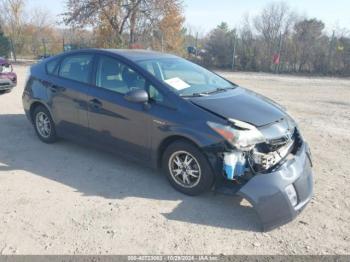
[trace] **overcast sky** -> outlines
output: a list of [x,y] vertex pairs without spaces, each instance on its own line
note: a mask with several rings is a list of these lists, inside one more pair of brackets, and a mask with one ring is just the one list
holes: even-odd
[[[268,3],[273,2],[269,0],[189,0],[185,0],[186,26],[190,25],[193,29],[202,33],[206,33],[221,22],[225,21],[232,27],[238,25],[243,16],[248,13],[252,15],[256,14],[262,8]],[[290,7],[299,13],[311,17],[316,17],[323,20],[326,24],[329,31],[330,31],[337,27],[345,27],[350,29],[350,0],[286,0]],[[28,8],[39,7],[50,10],[53,15],[58,15],[64,11],[64,5],[65,1],[61,0],[52,1],[44,0],[27,0]]]

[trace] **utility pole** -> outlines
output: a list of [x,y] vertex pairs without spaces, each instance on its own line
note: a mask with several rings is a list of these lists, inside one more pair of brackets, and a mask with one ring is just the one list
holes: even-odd
[[64,53],[65,49],[65,39],[63,36],[62,41],[62,50]]
[[161,51],[164,52],[164,35],[162,31],[161,34]]
[[278,55],[278,60],[279,60],[277,64],[276,63],[275,72],[276,73],[278,74],[279,72],[281,60],[282,47],[283,43],[283,38],[282,40],[283,36],[281,31],[279,40]]
[[46,45],[45,40],[46,39],[42,38],[42,41],[44,49],[44,57],[46,57],[47,53]]
[[15,48],[12,38],[10,38],[10,43],[13,56],[14,61],[16,62],[17,60]]
[[236,54],[237,40],[237,36],[235,32],[234,35],[233,44],[233,48],[232,63],[232,71],[234,71],[235,67]]
[[198,38],[199,34],[197,31],[195,41],[195,45],[196,51],[195,49],[196,53],[196,56],[198,56]]
[[326,73],[328,73],[332,70],[333,62],[332,64],[333,54],[333,46],[335,38],[335,30],[333,30],[332,38],[331,39],[329,48],[328,61],[328,72]]

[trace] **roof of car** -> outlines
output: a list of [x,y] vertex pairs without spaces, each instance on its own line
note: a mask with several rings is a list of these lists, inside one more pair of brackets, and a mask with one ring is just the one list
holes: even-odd
[[170,54],[153,51],[148,50],[134,49],[103,49],[104,51],[111,52],[124,57],[125,58],[134,61],[163,58],[175,58],[176,56]]
[[116,54],[134,62],[144,60],[154,59],[165,58],[177,58],[177,56],[165,53],[158,52],[154,51],[138,49],[85,49],[81,50],[75,50],[70,52],[73,53],[83,51],[88,51],[86,52],[93,51],[101,51]]

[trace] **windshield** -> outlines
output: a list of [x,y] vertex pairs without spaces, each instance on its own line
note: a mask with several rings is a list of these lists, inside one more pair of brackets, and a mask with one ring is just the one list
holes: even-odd
[[160,80],[166,83],[173,88],[173,90],[182,96],[201,96],[208,95],[215,92],[226,91],[224,90],[235,88],[236,86],[213,73],[199,66],[184,59],[178,58],[163,58],[165,59],[143,60],[136,63],[142,67]]
[[7,64],[3,64],[1,65],[0,66],[0,73],[11,73],[12,71],[12,66]]

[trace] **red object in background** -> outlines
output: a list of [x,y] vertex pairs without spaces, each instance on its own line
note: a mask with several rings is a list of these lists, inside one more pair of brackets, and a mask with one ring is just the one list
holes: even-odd
[[273,62],[275,65],[279,65],[280,63],[280,55],[278,54],[274,54],[273,58]]
[[131,49],[144,49],[144,47],[140,44],[135,43],[133,44],[132,44],[128,47]]

